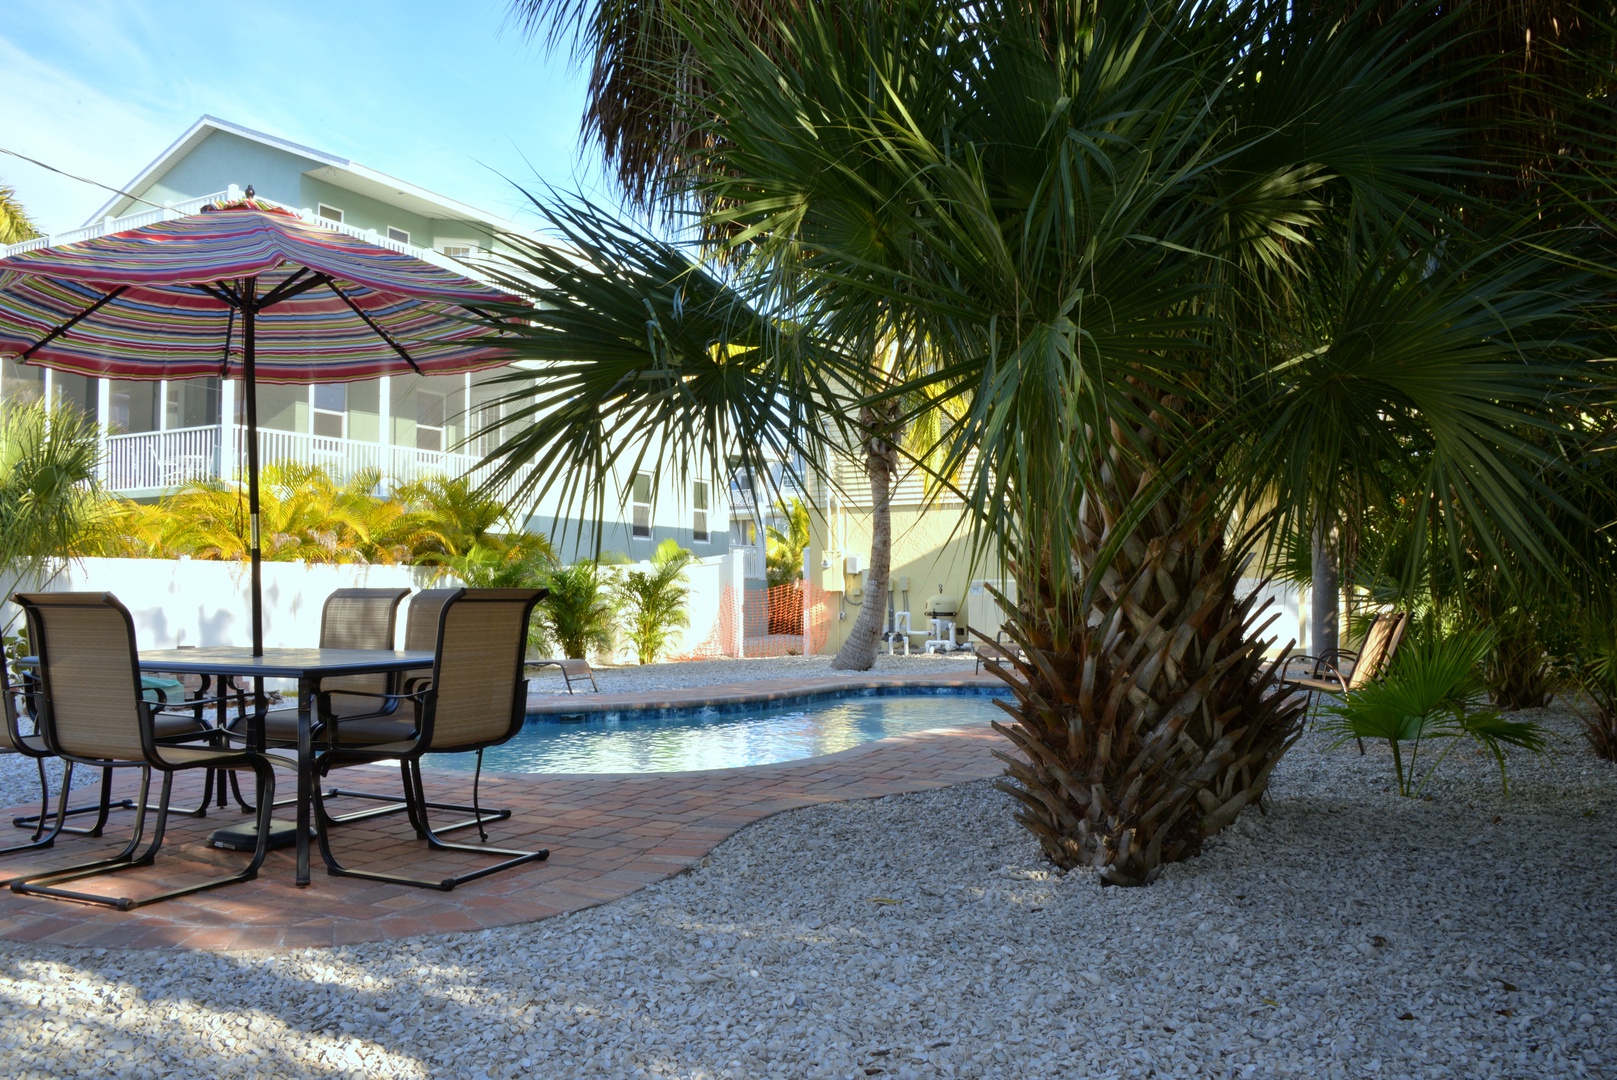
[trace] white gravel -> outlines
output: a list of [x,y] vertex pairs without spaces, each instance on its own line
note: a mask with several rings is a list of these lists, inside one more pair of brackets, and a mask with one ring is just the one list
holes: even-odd
[[1503,799],[1489,761],[1465,751],[1445,762],[1427,801],[1392,795],[1388,759],[1308,735],[1277,771],[1269,814],[1248,813],[1199,858],[1172,867],[1149,889],[1100,889],[1093,873],[1053,874],[1009,817],[1009,800],[984,782],[925,794],[796,810],[750,827],[720,847],[704,867],[603,907],[534,924],[464,935],[292,954],[121,953],[0,944],[0,1071],[8,1076],[633,1077],[1523,1077],[1617,1076],[1616,965],[1617,770],[1588,756],[1567,712],[1538,713],[1561,737],[1545,759],[1512,758],[1512,795]]

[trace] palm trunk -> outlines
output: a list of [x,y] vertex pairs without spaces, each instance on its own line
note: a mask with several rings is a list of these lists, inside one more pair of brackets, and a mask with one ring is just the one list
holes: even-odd
[[868,671],[874,664],[881,635],[885,627],[886,609],[891,562],[891,485],[897,455],[888,433],[872,409],[866,407],[861,414],[861,424],[867,432],[865,464],[871,487],[872,519],[870,563],[861,607],[854,624],[831,664],[834,670]]
[[[1060,867],[1095,866],[1107,884],[1142,885],[1154,880],[1163,864],[1197,854],[1203,841],[1264,795],[1271,771],[1300,729],[1301,700],[1276,691],[1277,662],[1264,662],[1262,633],[1272,619],[1251,595],[1239,596],[1240,567],[1253,544],[1253,532],[1230,540],[1224,522],[1212,513],[1208,477],[1196,477],[1157,501],[1136,526],[1120,525],[1133,500],[1147,496],[1153,475],[1115,452],[1108,454],[1101,487],[1080,499],[1081,536],[1073,553],[1079,577],[1050,574],[1051,547],[1031,536],[1016,567],[1021,600],[1006,627],[1023,652],[996,666],[1015,694],[1014,723],[996,726],[1021,752],[1001,755],[1009,778],[1000,785],[1021,803],[1017,817]],[[1130,534],[1104,571],[1099,567],[1103,548],[1121,526]],[[1094,602],[1086,607],[1076,590],[1099,574]]]
[[1339,622],[1338,603],[1341,591],[1340,586],[1338,555],[1338,529],[1321,521],[1315,525],[1311,543],[1311,594],[1310,637],[1307,651],[1318,658],[1339,650]]

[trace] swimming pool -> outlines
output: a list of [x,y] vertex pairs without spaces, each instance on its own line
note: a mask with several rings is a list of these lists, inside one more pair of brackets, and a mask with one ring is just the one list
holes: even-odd
[[[966,693],[845,697],[637,717],[633,712],[590,714],[562,720],[552,716],[530,717],[522,732],[509,742],[484,752],[485,770],[516,773],[675,772],[770,764],[829,754],[892,735],[941,727],[984,724],[1005,714],[994,704],[995,694]],[[469,770],[474,764],[474,754],[430,755],[423,764]]]

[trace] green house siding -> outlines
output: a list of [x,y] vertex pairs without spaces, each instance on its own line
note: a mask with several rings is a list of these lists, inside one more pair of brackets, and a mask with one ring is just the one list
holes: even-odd
[[212,194],[235,184],[244,189],[251,185],[257,194],[274,201],[299,207],[305,170],[321,166],[319,162],[257,143],[226,132],[215,131],[182,159],[174,164],[143,196],[155,202],[180,201]]

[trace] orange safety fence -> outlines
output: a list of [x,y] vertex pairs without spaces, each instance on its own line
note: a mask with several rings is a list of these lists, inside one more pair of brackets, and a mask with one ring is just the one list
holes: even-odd
[[[724,585],[718,616],[706,638],[688,651],[668,657],[678,661],[712,659],[740,655],[748,658],[799,655],[804,652],[805,635],[810,655],[823,649],[829,635],[830,616],[826,593],[802,581],[785,585],[746,590],[738,604],[734,586]],[[805,627],[805,601],[807,605],[807,618]]]

